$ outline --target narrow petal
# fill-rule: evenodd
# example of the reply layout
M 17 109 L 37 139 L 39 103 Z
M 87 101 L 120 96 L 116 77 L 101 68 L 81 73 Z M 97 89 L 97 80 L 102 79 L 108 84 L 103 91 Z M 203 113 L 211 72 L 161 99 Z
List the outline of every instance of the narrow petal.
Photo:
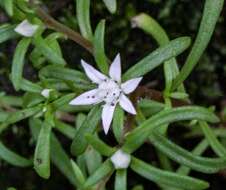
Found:
M 134 116 L 136 113 L 136 111 L 131 101 L 123 94 L 120 96 L 119 102 L 120 106 L 126 111 L 129 113 L 133 114 Z
M 128 94 L 134 91 L 137 87 L 141 81 L 142 79 L 142 77 L 138 78 L 135 78 L 127 81 L 121 85 L 122 89 L 125 94 Z
M 91 90 L 84 93 L 72 100 L 69 104 L 72 105 L 87 105 L 100 103 L 102 100 L 96 95 L 98 91 L 97 89 L 93 89 L 95 90 Z
M 92 66 L 86 63 L 85 61 L 81 60 L 81 63 L 85 71 L 87 76 L 89 77 L 91 81 L 98 84 L 102 82 L 104 80 L 108 78 L 103 74 L 101 73 Z
M 113 117 L 114 112 L 116 105 L 113 106 L 108 104 L 106 104 L 103 106 L 102 115 L 102 121 L 103 127 L 105 134 L 107 134 L 109 130 Z
M 110 69 L 109 74 L 112 79 L 118 81 L 116 82 L 121 82 L 121 61 L 120 54 L 118 54 L 112 63 L 110 67 Z
M 34 34 L 38 28 L 38 25 L 34 25 L 29 22 L 28 20 L 26 20 L 22 21 L 14 30 L 16 30 L 14 31 L 26 37 L 30 37 L 34 35 Z

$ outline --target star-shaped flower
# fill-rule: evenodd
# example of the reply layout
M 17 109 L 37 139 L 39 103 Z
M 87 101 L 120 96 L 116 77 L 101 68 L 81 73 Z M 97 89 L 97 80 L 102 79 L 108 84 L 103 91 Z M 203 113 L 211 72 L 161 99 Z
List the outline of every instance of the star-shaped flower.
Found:
M 113 114 L 117 103 L 127 112 L 135 115 L 136 111 L 133 105 L 126 95 L 129 94 L 135 90 L 141 81 L 142 77 L 129 80 L 121 84 L 121 62 L 120 55 L 118 54 L 111 65 L 109 71 L 109 77 L 103 74 L 98 71 L 93 67 L 82 60 L 81 63 L 84 69 L 86 74 L 90 80 L 99 86 L 95 89 L 91 90 L 84 93 L 72 100 L 69 104 L 72 105 L 92 105 L 104 102 L 102 113 L 102 122 L 105 134 L 107 134 L 109 130 L 113 118 Z

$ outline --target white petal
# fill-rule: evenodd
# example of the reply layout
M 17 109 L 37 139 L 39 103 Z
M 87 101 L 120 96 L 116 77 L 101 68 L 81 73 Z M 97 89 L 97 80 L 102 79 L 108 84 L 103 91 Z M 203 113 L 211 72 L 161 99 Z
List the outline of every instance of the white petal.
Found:
M 134 91 L 137 87 L 141 81 L 142 79 L 142 77 L 138 78 L 135 78 L 127 81 L 121 85 L 122 89 L 125 94 L 128 94 Z
M 34 34 L 38 28 L 38 25 L 34 25 L 29 22 L 28 20 L 26 20 L 22 21 L 14 30 L 16 30 L 14 31 L 26 37 L 30 37 L 34 35 Z
M 110 67 L 110 69 L 109 74 L 112 79 L 118 81 L 116 82 L 121 82 L 121 61 L 120 54 L 118 54 L 112 63 Z
M 124 169 L 128 168 L 129 165 L 131 161 L 131 156 L 128 154 L 124 152 L 120 149 L 114 153 L 111 157 L 110 159 L 112 162 L 116 170 L 117 169 Z
M 69 104 L 72 105 L 87 105 L 100 103 L 102 101 L 97 95 L 98 90 L 96 89 L 92 90 L 91 90 L 84 93 L 72 100 Z
M 106 103 L 103 107 L 102 114 L 102 123 L 105 134 L 107 134 L 109 130 L 113 117 L 114 112 L 116 105 L 112 105 L 114 106 L 107 104 Z
M 126 111 L 129 113 L 134 114 L 135 116 L 136 112 L 136 111 L 131 101 L 123 94 L 120 96 L 119 102 L 120 106 Z
M 81 60 L 81 63 L 85 71 L 87 76 L 89 77 L 91 81 L 98 84 L 102 82 L 104 80 L 108 78 L 103 74 L 101 73 L 92 66 L 86 63 L 85 61 Z
M 45 97 L 45 98 L 49 98 L 50 92 L 54 90 L 52 89 L 43 89 L 41 93 L 41 95 Z

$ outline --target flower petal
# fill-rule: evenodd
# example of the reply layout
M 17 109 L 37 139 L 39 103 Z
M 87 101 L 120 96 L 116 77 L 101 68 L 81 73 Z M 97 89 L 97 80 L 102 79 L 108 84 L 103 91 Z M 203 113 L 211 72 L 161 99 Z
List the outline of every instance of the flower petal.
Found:
M 29 22 L 28 20 L 26 20 L 22 21 L 14 30 L 16 30 L 14 31 L 26 37 L 32 37 L 38 28 L 38 25 L 34 25 Z
M 93 89 L 95 90 L 91 90 L 84 93 L 72 100 L 69 104 L 72 105 L 87 105 L 100 103 L 102 100 L 96 95 L 98 91 L 97 89 Z
M 122 89 L 125 94 L 128 94 L 134 91 L 137 87 L 141 81 L 142 79 L 142 77 L 138 77 L 140 78 L 135 78 L 127 81 L 121 85 Z
M 91 81 L 98 84 L 102 82 L 104 80 L 108 78 L 103 74 L 101 73 L 92 66 L 88 64 L 83 60 L 81 60 L 81 63 L 85 71 L 87 76 L 89 77 Z
M 103 127 L 105 134 L 107 134 L 109 130 L 113 117 L 114 112 L 116 105 L 112 105 L 114 106 L 107 104 L 106 103 L 103 107 L 102 114 L 102 121 Z
M 120 106 L 126 111 L 129 113 L 133 114 L 134 116 L 136 113 L 136 111 L 131 101 L 123 94 L 120 96 L 119 102 Z
M 110 67 L 110 69 L 109 74 L 112 79 L 118 81 L 116 82 L 121 82 L 121 61 L 120 54 L 118 54 L 112 63 Z

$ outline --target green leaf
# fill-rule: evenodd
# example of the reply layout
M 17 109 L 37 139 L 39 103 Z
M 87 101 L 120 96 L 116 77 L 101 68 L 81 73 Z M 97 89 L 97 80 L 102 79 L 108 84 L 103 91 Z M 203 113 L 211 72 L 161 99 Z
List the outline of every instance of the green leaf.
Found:
M 181 175 L 171 172 L 162 170 L 154 167 L 140 160 L 133 157 L 132 160 L 131 165 L 131 169 L 140 175 L 146 178 L 159 184 L 163 184 L 169 186 L 177 188 L 181 188 L 187 190 L 201 189 L 205 189 L 209 187 L 209 184 L 206 182 L 201 180 L 186 176 Z
M 41 35 L 36 35 L 33 40 L 33 42 L 36 47 L 43 55 L 47 60 L 54 64 L 65 65 L 66 65 L 66 62 L 61 55 L 57 54 L 59 53 L 57 52 L 49 46 L 49 44 L 43 39 Z
M 73 170 L 78 182 L 79 182 L 79 187 L 80 187 L 84 184 L 85 180 L 85 178 L 82 172 L 79 167 L 76 163 L 77 162 L 74 162 L 71 158 L 71 162 Z
M 90 146 L 86 149 L 86 152 L 84 154 L 86 166 L 88 171 L 89 175 L 91 175 L 101 166 L 102 162 L 102 158 L 101 154 Z
M 15 89 L 18 90 L 20 89 L 22 80 L 23 70 L 25 60 L 25 55 L 28 49 L 29 45 L 31 41 L 31 39 L 29 38 L 23 38 L 18 44 L 17 46 L 13 57 L 12 70 L 11 75 L 12 73 L 12 82 Z
M 25 93 L 25 95 L 23 97 L 23 107 L 29 108 L 27 107 L 32 107 L 36 106 L 36 105 L 41 103 L 41 102 L 45 101 L 45 99 L 41 94 L 33 93 Z
M 4 6 L 6 11 L 9 16 L 13 16 L 13 12 L 14 2 L 13 1 L 15 0 L 3 0 L 4 2 Z
M 100 120 L 101 114 L 102 109 L 101 106 L 97 105 L 98 106 L 93 107 L 91 111 L 89 113 L 86 119 L 82 124 L 82 125 L 77 131 L 74 137 L 71 147 L 71 151 L 74 155 L 78 155 L 82 154 L 85 150 L 88 144 L 86 139 L 84 138 L 85 134 L 90 134 L 94 133 L 95 130 Z
M 103 1 L 105 4 L 107 8 L 112 14 L 116 12 L 117 8 L 117 0 L 103 0 Z
M 94 54 L 95 60 L 97 64 L 98 67 L 102 73 L 108 74 L 108 71 L 109 67 L 107 62 L 107 58 L 105 54 L 104 40 L 105 28 L 105 20 L 101 20 L 97 26 L 95 33 L 93 42 L 94 46 Z
M 76 0 L 76 9 L 78 22 L 79 26 L 82 36 L 90 41 L 92 41 L 93 37 L 92 28 L 91 29 L 90 18 L 90 0 Z
M 116 173 L 116 175 L 114 187 L 115 190 L 127 190 L 127 170 L 117 170 Z
M 50 177 L 50 139 L 52 126 L 51 125 L 49 122 L 43 122 L 38 138 L 37 143 L 35 150 L 34 161 L 34 168 L 39 175 L 44 178 L 47 179 Z
M 63 134 L 70 139 L 73 139 L 75 135 L 76 131 L 76 129 L 70 125 L 65 123 L 58 120 L 55 120 L 55 129 L 56 129 L 62 133 Z
M 215 135 L 212 130 L 208 125 L 206 122 L 199 122 L 200 125 L 202 130 L 210 145 L 216 154 L 221 157 L 225 157 L 226 155 L 226 151 L 225 147 L 221 144 Z
M 170 94 L 170 97 L 176 99 L 184 99 L 188 98 L 188 94 L 183 92 L 174 92 Z
M 181 37 L 170 41 L 170 42 L 154 51 L 140 61 L 129 69 L 123 76 L 123 80 L 126 81 L 126 80 L 142 76 L 145 74 L 146 74 L 158 66 L 163 62 L 169 59 L 178 55 L 188 48 L 190 44 L 191 41 L 189 37 Z
M 9 149 L 1 142 L 0 143 L 0 158 L 5 161 L 15 166 L 22 167 L 27 167 L 32 165 L 32 160 L 28 160 L 28 159 L 21 156 L 17 154 Z
M 110 160 L 106 160 L 93 174 L 93 175 L 90 176 L 86 181 L 83 187 L 83 189 L 85 189 L 89 187 L 91 187 L 96 184 L 102 179 L 113 172 L 114 170 L 113 164 L 112 164 Z
M 132 22 L 133 26 L 141 28 L 143 30 L 147 33 L 151 35 L 157 42 L 160 46 L 163 46 L 167 44 L 170 40 L 165 31 L 155 19 L 148 15 L 143 13 L 142 13 L 132 18 Z M 164 73 L 166 81 L 166 89 L 169 90 L 170 90 L 172 82 L 172 80 L 177 76 L 175 75 L 179 74 L 179 71 L 175 57 L 171 59 L 165 61 L 164 66 Z
M 0 125 L 0 133 L 4 130 L 11 124 L 18 122 L 26 118 L 31 117 L 31 116 L 36 114 L 42 110 L 43 106 L 44 105 L 39 105 L 37 106 L 17 111 L 13 113 L 10 113 L 6 120 L 5 122 L 4 120 L 4 123 Z
M 68 81 L 72 82 L 75 86 L 76 88 L 85 89 L 83 90 L 90 89 L 94 86 L 89 82 L 89 81 L 85 75 L 81 72 L 73 69 L 63 68 L 62 66 L 56 65 L 50 65 L 41 69 L 39 73 L 40 78 L 44 78 L 42 79 L 48 78 L 52 78 L 61 80 L 66 82 Z
M 208 158 L 197 156 L 186 150 L 182 148 L 174 143 L 170 141 L 165 137 L 156 133 L 152 133 L 149 139 L 154 146 L 173 160 L 181 164 L 189 167 L 197 171 L 199 171 L 205 173 L 214 173 L 226 168 L 226 158 Z
M 210 122 L 218 122 L 219 120 L 212 112 L 207 109 L 197 106 L 184 106 L 182 107 L 164 110 L 143 122 L 141 125 L 126 136 L 125 145 L 124 143 L 123 148 L 126 152 L 131 153 L 134 151 L 145 142 L 151 133 L 158 127 L 165 124 L 169 124 L 173 122 L 180 121 L 196 119 L 202 120 Z
M 34 93 L 38 93 L 40 94 L 42 90 L 43 90 L 41 86 L 28 80 L 24 79 L 21 80 L 21 84 L 20 88 L 25 91 Z
M 122 141 L 123 134 L 124 124 L 124 113 L 123 109 L 119 106 L 117 106 L 114 113 L 113 122 L 112 126 L 114 135 L 116 139 L 119 143 Z
M 50 152 L 51 160 L 58 169 L 63 173 L 65 177 L 67 177 L 70 182 L 75 186 L 79 186 L 77 185 L 79 184 L 74 174 L 74 172 L 72 168 L 69 156 L 66 153 L 61 145 L 59 141 L 54 134 L 51 134 L 51 148 Z M 37 140 L 39 133 L 40 130 L 43 123 L 42 121 L 36 118 L 31 118 L 29 121 L 29 123 L 30 129 L 35 140 Z
M 164 109 L 165 105 L 165 104 L 152 100 L 146 99 L 142 99 L 138 102 L 138 106 L 142 109 L 142 111 L 145 115 L 146 116 L 150 116 L 154 114 L 159 112 Z
M 215 26 L 220 15 L 220 13 L 223 7 L 224 1 L 225 0 L 206 0 L 203 14 L 198 34 L 195 41 L 191 51 L 184 65 L 181 70 L 180 74 L 178 75 L 174 81 L 173 88 L 176 89 L 189 75 L 198 62 L 200 58 L 205 50 L 213 34 L 215 27 Z
M 63 106 L 66 105 L 68 105 L 71 100 L 75 97 L 75 94 L 73 93 L 69 93 L 71 94 L 67 94 L 54 101 L 50 104 L 53 110 L 57 110 Z
M 15 25 L 5 24 L 4 24 L 0 26 L 0 43 L 2 43 L 10 39 L 13 39 L 19 35 L 14 31 L 15 27 Z
M 116 150 L 116 149 L 109 146 L 101 140 L 96 136 L 90 134 L 86 134 L 85 136 L 87 141 L 88 141 L 89 144 L 101 154 L 105 156 L 109 156 L 108 157 L 112 155 Z

